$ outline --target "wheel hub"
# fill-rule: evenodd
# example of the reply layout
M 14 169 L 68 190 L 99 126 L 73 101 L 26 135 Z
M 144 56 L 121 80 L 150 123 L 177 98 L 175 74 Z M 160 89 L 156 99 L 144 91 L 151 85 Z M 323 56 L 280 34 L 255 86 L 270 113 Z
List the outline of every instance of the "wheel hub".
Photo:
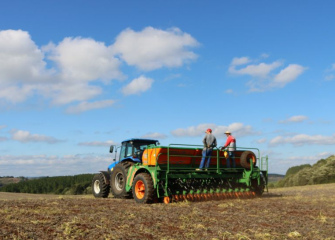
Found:
M 144 197 L 145 193 L 145 185 L 143 181 L 140 180 L 136 182 L 135 187 L 135 192 L 136 196 L 138 199 L 142 199 Z
M 124 177 L 122 173 L 117 173 L 115 176 L 115 186 L 118 191 L 119 191 L 123 190 L 124 186 Z
M 95 193 L 99 193 L 100 191 L 100 182 L 101 181 L 97 180 L 95 181 L 93 186 L 94 190 Z

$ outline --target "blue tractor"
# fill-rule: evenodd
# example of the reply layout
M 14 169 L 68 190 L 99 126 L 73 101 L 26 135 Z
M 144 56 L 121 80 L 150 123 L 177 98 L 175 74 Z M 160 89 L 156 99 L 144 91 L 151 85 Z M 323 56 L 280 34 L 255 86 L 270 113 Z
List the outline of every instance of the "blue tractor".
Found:
M 102 171 L 94 176 L 92 183 L 92 187 L 93 195 L 97 198 L 107 198 L 110 192 L 112 193 L 115 198 L 132 198 L 132 191 L 126 191 L 126 182 L 129 168 L 137 163 L 141 163 L 143 152 L 148 146 L 158 146 L 159 144 L 158 140 L 133 138 L 122 142 L 121 146 L 117 147 L 113 145 L 110 148 L 110 153 L 113 153 L 115 150 L 115 158 L 113 159 L 113 163 L 109 165 L 107 171 Z M 119 156 L 117 156 L 117 150 L 121 147 Z

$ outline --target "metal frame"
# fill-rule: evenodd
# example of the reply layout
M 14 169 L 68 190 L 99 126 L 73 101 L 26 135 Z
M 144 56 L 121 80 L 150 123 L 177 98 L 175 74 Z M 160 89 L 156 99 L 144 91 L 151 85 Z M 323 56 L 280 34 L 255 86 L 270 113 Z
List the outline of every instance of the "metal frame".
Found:
M 241 188 L 217 189 L 206 189 L 193 191 L 192 189 L 183 191 L 182 193 L 176 193 L 181 195 L 190 194 L 217 193 L 236 192 L 234 193 L 249 191 L 252 186 L 251 181 L 256 179 L 259 186 L 261 183 L 261 175 L 263 174 L 266 179 L 265 184 L 267 188 L 268 157 L 260 157 L 260 151 L 256 148 L 245 148 L 239 147 L 238 150 L 253 150 L 259 152 L 256 156 L 257 161 L 259 164 L 259 168 L 256 168 L 250 160 L 250 169 L 240 168 L 232 168 L 220 167 L 220 163 L 223 158 L 219 156 L 220 148 L 215 148 L 217 152 L 216 156 L 212 156 L 212 159 L 216 159 L 217 163 L 215 168 L 211 168 L 206 172 L 196 172 L 194 168 L 189 167 L 185 168 L 180 167 L 176 168 L 170 165 L 170 157 L 195 157 L 188 155 L 176 155 L 170 154 L 170 149 L 176 149 L 175 146 L 179 149 L 191 149 L 199 149 L 203 145 L 173 144 L 169 144 L 167 147 L 167 160 L 166 169 L 162 169 L 158 161 L 161 154 L 157 155 L 156 149 L 164 147 L 165 146 L 159 146 L 149 145 L 146 150 L 155 149 L 156 163 L 154 166 L 145 166 L 139 163 L 131 167 L 128 172 L 126 190 L 130 192 L 133 180 L 138 173 L 147 172 L 151 174 L 157 194 L 158 198 L 165 196 L 168 197 L 172 194 L 169 189 L 169 185 L 172 181 L 176 181 L 179 179 L 185 182 L 190 179 L 201 182 L 202 185 L 210 181 L 209 179 L 220 181 L 228 180 L 227 181 L 229 185 L 231 180 L 231 182 L 238 185 L 240 184 L 244 185 L 244 188 L 240 187 Z M 159 184 L 164 182 L 164 186 Z

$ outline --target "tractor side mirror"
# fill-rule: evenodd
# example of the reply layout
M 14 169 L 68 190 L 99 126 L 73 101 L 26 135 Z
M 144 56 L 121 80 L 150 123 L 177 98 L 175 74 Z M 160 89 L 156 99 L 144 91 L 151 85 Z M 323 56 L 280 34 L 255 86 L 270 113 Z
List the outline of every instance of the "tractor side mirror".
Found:
M 110 146 L 110 151 L 108 152 L 113 153 L 114 149 L 115 146 L 113 145 Z

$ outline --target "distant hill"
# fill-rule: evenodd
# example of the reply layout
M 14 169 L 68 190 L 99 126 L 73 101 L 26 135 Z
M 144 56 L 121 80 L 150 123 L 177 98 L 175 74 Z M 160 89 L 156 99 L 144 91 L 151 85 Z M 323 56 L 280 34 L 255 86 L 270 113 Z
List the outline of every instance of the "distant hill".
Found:
M 335 154 L 326 159 L 322 159 L 313 165 L 308 164 L 292 167 L 288 169 L 284 178 L 275 184 L 275 187 L 283 187 L 298 186 L 318 184 L 329 183 L 335 183 Z
M 268 177 L 268 181 L 269 183 L 276 182 L 284 178 L 285 176 L 286 175 L 278 174 L 270 174 L 269 172 Z

